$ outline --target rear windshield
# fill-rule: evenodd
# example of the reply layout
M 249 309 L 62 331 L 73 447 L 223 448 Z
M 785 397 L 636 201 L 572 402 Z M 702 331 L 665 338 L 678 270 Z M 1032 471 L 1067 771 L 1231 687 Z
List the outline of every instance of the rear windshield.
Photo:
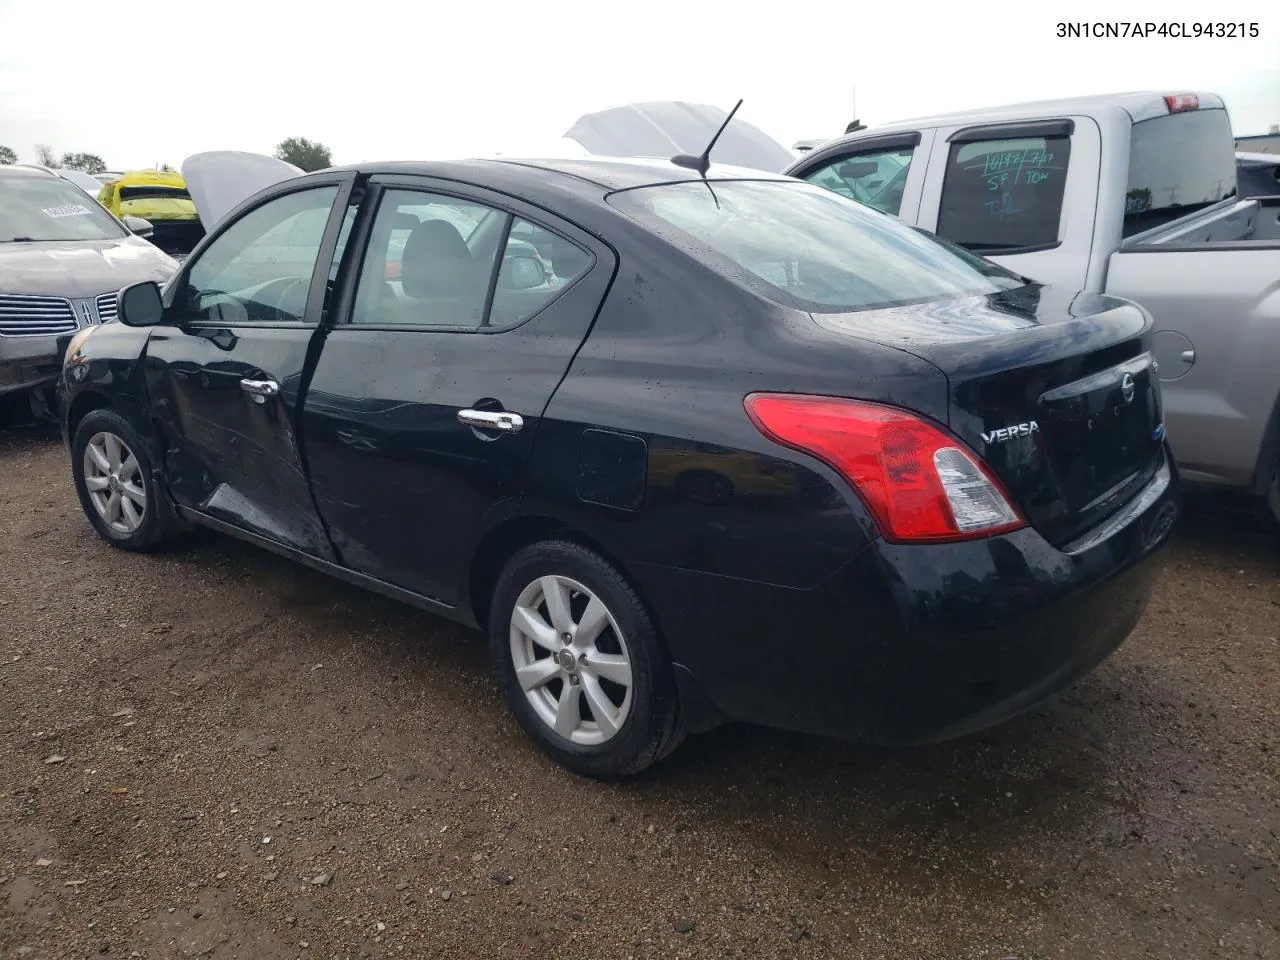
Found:
M 102 240 L 126 236 L 125 231 L 99 204 L 78 187 L 63 178 L 32 176 L 0 176 L 0 242 Z
M 1135 123 L 1132 128 L 1123 235 L 1127 237 L 1153 228 L 1235 195 L 1237 187 L 1234 142 L 1227 113 L 1222 108 L 1181 112 Z
M 190 194 L 183 188 L 153 185 L 137 185 L 120 187 L 119 194 L 121 201 L 162 198 L 190 200 Z
M 609 202 L 727 277 L 741 282 L 779 304 L 815 312 L 841 312 L 880 308 L 978 294 L 988 294 L 1023 285 L 1024 280 L 990 262 L 959 251 L 898 220 L 818 186 L 800 181 L 691 181 L 624 190 L 609 196 Z

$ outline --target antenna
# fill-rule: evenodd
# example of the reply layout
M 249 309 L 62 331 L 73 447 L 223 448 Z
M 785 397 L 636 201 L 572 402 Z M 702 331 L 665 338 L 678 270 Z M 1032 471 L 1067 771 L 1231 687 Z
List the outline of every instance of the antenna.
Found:
M 672 163 L 698 172 L 705 180 L 710 164 L 709 156 L 716 143 L 744 101 L 740 98 L 701 154 L 697 156 L 687 155 L 678 155 L 670 159 Z
M 857 117 L 856 98 L 856 85 L 852 86 L 851 104 L 855 119 L 846 126 L 845 134 L 849 134 L 867 128 Z

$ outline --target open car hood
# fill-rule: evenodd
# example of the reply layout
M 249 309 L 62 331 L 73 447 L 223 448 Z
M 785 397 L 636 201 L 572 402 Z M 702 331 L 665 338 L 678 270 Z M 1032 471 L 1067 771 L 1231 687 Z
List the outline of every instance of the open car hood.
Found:
M 210 151 L 189 156 L 182 164 L 182 174 L 189 194 L 194 202 L 204 229 L 208 232 L 228 213 L 238 205 L 261 190 L 280 182 L 304 174 L 300 168 L 270 156 L 240 151 Z
M 564 135 L 581 144 L 591 154 L 619 157 L 653 157 L 668 159 L 677 154 L 699 155 L 728 115 L 727 111 L 714 106 L 675 101 L 656 101 L 630 104 L 584 115 Z M 777 173 L 794 163 L 797 155 L 759 129 L 735 117 L 716 144 L 711 156 L 713 163 L 757 169 Z

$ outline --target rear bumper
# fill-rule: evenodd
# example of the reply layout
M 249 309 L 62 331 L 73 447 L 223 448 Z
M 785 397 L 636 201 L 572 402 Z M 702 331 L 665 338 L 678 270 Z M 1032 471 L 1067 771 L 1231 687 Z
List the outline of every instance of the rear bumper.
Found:
M 0 336 L 0 394 L 49 386 L 53 385 L 59 375 L 63 355 L 72 333 L 56 336 L 13 337 Z
M 1040 703 L 1094 669 L 1126 639 L 1144 611 L 1179 509 L 1177 469 L 1167 455 L 1165 464 L 1142 492 L 1104 526 L 1059 550 L 1031 529 L 966 543 L 904 546 L 876 541 L 818 588 L 794 590 L 658 567 L 641 567 L 635 575 L 658 613 L 687 696 L 707 701 L 722 718 L 882 744 L 912 744 L 953 738 L 991 727 Z

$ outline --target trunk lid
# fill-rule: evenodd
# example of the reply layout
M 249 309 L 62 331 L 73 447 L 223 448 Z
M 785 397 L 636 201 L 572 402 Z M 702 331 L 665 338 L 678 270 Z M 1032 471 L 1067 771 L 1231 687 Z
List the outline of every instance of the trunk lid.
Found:
M 1028 521 L 1056 547 L 1070 542 L 1120 508 L 1153 476 L 1163 459 L 1163 417 L 1150 346 L 1151 324 L 1146 312 L 1123 300 L 1034 284 L 996 294 L 845 314 L 815 314 L 815 321 L 826 328 L 897 347 L 933 364 L 947 376 L 949 385 L 949 427 L 986 462 Z

